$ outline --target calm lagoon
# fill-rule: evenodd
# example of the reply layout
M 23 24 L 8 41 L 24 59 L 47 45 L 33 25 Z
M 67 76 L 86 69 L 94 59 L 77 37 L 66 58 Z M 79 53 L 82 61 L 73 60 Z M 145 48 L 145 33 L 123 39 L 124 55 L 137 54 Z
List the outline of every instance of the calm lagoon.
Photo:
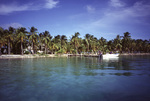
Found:
M 65 57 L 57 58 L 46 58 L 24 59 L 0 59 L 0 101 L 150 101 L 150 56 L 122 56 L 116 59 L 102 60 L 98 58 L 86 57 L 73 57 L 63 58 Z

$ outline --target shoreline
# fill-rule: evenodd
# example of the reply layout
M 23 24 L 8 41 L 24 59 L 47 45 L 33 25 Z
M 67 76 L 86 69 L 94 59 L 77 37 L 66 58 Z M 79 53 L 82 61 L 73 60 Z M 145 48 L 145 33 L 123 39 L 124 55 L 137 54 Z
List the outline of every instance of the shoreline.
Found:
M 33 55 L 31 54 L 27 55 L 2 55 L 1 54 L 0 59 L 7 59 L 20 58 L 38 58 L 51 57 L 68 57 L 68 55 L 66 54 L 59 55 L 53 54 L 40 55 L 36 54 Z
M 19 58 L 38 58 L 51 57 L 64 57 L 77 56 L 85 56 L 82 54 L 52 54 L 40 55 L 36 54 L 32 55 L 33 54 L 25 55 L 16 55 L 18 54 L 14 55 L 9 55 L 5 54 L 7 55 L 2 55 L 1 54 L 0 59 L 6 59 Z M 150 53 L 122 53 L 124 54 L 120 54 L 120 56 L 128 56 L 141 55 L 150 55 Z
M 133 55 L 150 55 L 150 53 L 124 53 L 120 54 L 120 56 Z

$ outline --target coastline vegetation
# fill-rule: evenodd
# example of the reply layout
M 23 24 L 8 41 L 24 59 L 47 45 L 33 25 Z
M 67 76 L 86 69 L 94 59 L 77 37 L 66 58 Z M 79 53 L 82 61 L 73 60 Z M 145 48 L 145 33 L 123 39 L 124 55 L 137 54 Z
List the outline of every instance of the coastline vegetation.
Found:
M 40 33 L 39 33 L 37 28 L 33 27 L 30 28 L 30 31 L 26 31 L 28 30 L 24 27 L 16 28 L 10 27 L 7 29 L 0 27 L 0 55 L 4 54 L 4 53 L 9 55 L 12 54 L 22 54 L 20 55 L 27 54 L 40 54 L 38 51 L 42 51 L 45 52 L 41 54 L 66 54 L 66 53 L 71 54 L 75 54 L 96 53 L 100 50 L 101 52 L 106 53 L 111 52 L 116 53 L 114 52 L 123 53 L 150 53 L 150 40 L 134 39 L 131 38 L 131 34 L 128 32 L 123 33 L 123 36 L 118 35 L 112 40 L 107 41 L 106 39 L 100 36 L 100 38 L 99 39 L 90 34 L 85 34 L 84 38 L 79 37 L 80 35 L 79 31 L 78 33 L 77 31 L 69 40 L 66 35 L 57 35 L 53 37 L 52 38 L 51 34 L 47 31 Z M 31 51 L 27 51 L 24 49 L 27 49 Z M 5 53 L 4 50 L 7 50 Z

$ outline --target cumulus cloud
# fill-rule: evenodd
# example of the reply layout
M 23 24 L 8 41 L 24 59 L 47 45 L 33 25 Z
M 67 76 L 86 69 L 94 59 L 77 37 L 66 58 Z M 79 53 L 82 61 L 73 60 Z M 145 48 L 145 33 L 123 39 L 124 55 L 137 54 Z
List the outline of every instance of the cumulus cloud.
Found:
M 146 5 L 144 2 L 140 1 L 138 2 L 136 2 L 133 6 L 128 8 L 124 10 L 124 12 L 129 14 L 135 17 L 145 16 L 149 16 L 150 15 L 149 10 L 150 12 L 150 3 L 146 3 Z
M 20 6 L 18 4 L 14 3 L 15 4 L 3 5 L 5 4 L 0 5 L 0 14 L 6 14 L 17 11 L 23 11 L 28 10 L 30 5 L 29 4 Z
M 98 13 L 94 13 L 93 16 L 99 16 L 99 18 L 91 20 L 87 20 L 89 21 L 86 23 L 80 24 L 78 29 L 82 30 L 79 32 L 85 32 L 85 31 L 89 32 L 91 31 L 97 33 L 99 32 L 104 34 L 104 33 L 109 36 L 111 35 L 109 34 L 111 32 L 116 33 L 114 34 L 115 36 L 117 32 L 118 33 L 122 33 L 126 31 L 128 31 L 136 33 L 141 33 L 141 30 L 142 32 L 144 27 L 146 31 L 147 30 L 147 26 L 150 26 L 150 22 L 147 20 L 145 19 L 149 19 L 150 15 L 149 10 L 150 12 L 150 2 L 147 2 L 137 1 L 132 4 L 128 5 L 128 4 L 124 2 L 120 2 L 119 0 L 110 0 L 109 4 L 108 5 L 103 11 L 104 12 L 99 12 L 99 15 L 97 9 L 94 10 Z M 112 2 L 114 3 L 110 5 L 110 2 Z M 144 33 L 143 31 L 142 33 Z M 111 34 L 112 35 L 113 35 L 112 33 Z
M 141 1 L 139 1 L 135 2 L 132 6 L 127 6 L 123 7 L 120 9 L 113 9 L 110 7 L 108 11 L 109 12 L 105 12 L 104 19 L 108 19 L 110 22 L 112 19 L 112 22 L 121 22 L 119 21 L 124 22 L 122 21 L 128 22 L 132 22 L 136 23 L 137 21 L 137 19 L 146 17 L 150 16 L 150 12 L 149 14 L 150 8 L 150 3 L 145 3 Z M 141 23 L 143 23 L 142 20 Z
M 90 5 L 87 5 L 86 8 L 89 13 L 94 13 L 95 12 L 95 8 Z
M 114 7 L 124 7 L 125 5 L 125 3 L 119 0 L 110 0 L 110 5 Z
M 135 24 L 141 22 L 139 23 L 143 24 L 148 22 L 138 21 L 140 17 L 141 18 L 142 18 L 150 16 L 150 12 L 149 14 L 150 8 L 150 3 L 145 3 L 141 1 L 139 1 L 135 2 L 132 6 L 127 6 L 123 7 L 120 9 L 113 9 L 110 7 L 107 9 L 102 18 L 99 19 L 94 22 L 91 23 L 95 26 L 108 27 L 108 25 L 109 25 L 113 26 L 114 24 L 123 23 L 133 23 Z M 111 2 L 114 1 L 120 1 L 118 0 L 110 0 Z M 123 2 L 122 3 L 125 5 L 128 5 Z M 116 5 L 115 7 L 117 7 Z M 119 7 L 121 7 L 120 5 Z
M 56 7 L 59 2 L 60 1 L 49 0 L 45 0 L 45 2 L 44 2 L 41 0 L 42 3 L 41 4 L 33 3 L 27 3 L 23 5 L 19 4 L 19 1 L 18 3 L 14 2 L 16 3 L 6 4 L 0 4 L 0 15 L 5 15 L 13 12 L 20 11 L 25 11 L 29 10 L 27 11 L 32 10 L 39 10 L 44 8 L 48 9 L 52 9 L 52 8 Z
M 60 1 L 49 0 L 45 0 L 47 1 L 45 5 L 45 8 L 51 9 L 55 7 L 56 7 L 59 2 Z

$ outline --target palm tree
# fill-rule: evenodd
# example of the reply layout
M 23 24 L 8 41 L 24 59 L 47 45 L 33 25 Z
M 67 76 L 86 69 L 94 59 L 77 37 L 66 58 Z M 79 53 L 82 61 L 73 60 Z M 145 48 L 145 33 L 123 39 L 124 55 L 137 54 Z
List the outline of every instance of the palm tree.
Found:
M 19 28 L 16 30 L 17 36 L 20 41 L 21 44 L 20 48 L 21 46 L 21 55 L 23 55 L 23 42 L 25 41 L 25 37 L 26 39 L 27 37 L 26 33 L 27 34 L 26 28 L 22 27 L 20 28 Z
M 104 53 L 106 53 L 107 49 L 107 40 L 105 38 L 101 37 L 98 41 L 98 47 L 99 45 L 98 49 Z
M 76 49 L 76 55 L 78 52 L 78 47 L 80 46 L 79 39 L 81 38 L 77 37 L 81 34 L 78 32 L 76 32 L 74 36 L 72 36 L 71 40 L 71 44 L 73 44 L 75 49 Z
M 11 51 L 10 44 L 11 46 L 11 42 L 13 39 L 14 34 L 15 30 L 13 27 L 9 27 L 9 30 L 5 29 L 4 32 L 6 36 L 7 42 L 8 53 L 9 55 Z
M 4 34 L 4 29 L 0 27 L 0 55 L 2 55 L 1 49 L 2 47 L 5 43 L 6 42 Z
M 143 40 L 141 39 L 137 39 L 136 42 L 137 47 L 138 45 L 137 49 L 138 48 L 137 50 L 140 52 L 142 52 L 143 48 L 144 48 L 143 45 Z
M 49 49 L 50 48 L 52 52 L 51 51 L 52 54 L 56 52 L 59 48 L 57 45 L 57 42 L 56 44 L 54 38 L 49 45 Z
M 29 40 L 32 46 L 33 51 L 33 55 L 35 52 L 35 45 L 37 41 L 38 37 L 37 32 L 37 28 L 33 27 L 31 27 L 30 31 Z
M 86 34 L 85 37 L 85 45 L 87 46 L 87 50 L 89 53 L 89 50 L 93 52 L 92 53 L 94 52 L 94 54 L 97 50 L 97 46 L 96 48 L 97 44 L 97 38 L 92 35 L 88 34 Z
M 94 53 L 97 51 L 98 51 L 97 46 L 97 42 L 98 42 L 97 38 L 92 35 L 90 39 L 91 39 L 91 48 Z
M 49 46 L 52 51 L 53 54 L 53 50 L 55 54 L 55 52 L 60 50 L 61 52 L 61 38 L 60 40 L 61 36 L 59 35 L 58 35 L 54 37 L 51 42 Z
M 67 50 L 67 46 L 66 48 L 67 42 L 67 37 L 64 35 L 63 34 L 60 38 L 61 42 L 61 49 L 66 50 Z
M 131 38 L 130 33 L 129 32 L 125 32 L 123 37 L 124 39 L 128 39 Z
M 143 45 L 142 43 L 143 48 L 143 52 L 147 52 L 148 51 L 148 47 L 149 41 L 147 40 L 143 40 Z
M 56 37 L 55 35 L 54 42 L 57 46 L 60 51 L 61 47 L 61 42 L 60 35 L 57 35 Z
M 117 36 L 113 41 L 113 43 L 116 51 L 117 49 L 120 53 L 122 47 L 121 38 L 120 34 L 119 36 L 118 34 Z
M 42 43 L 43 37 L 43 33 L 40 33 L 39 36 L 39 48 L 41 52 L 42 50 Z
M 90 48 L 90 43 L 91 39 L 90 41 L 91 35 L 90 34 L 86 34 L 85 36 L 85 40 L 87 48 L 87 52 L 89 52 Z
M 124 51 L 126 52 L 129 51 L 129 46 L 131 39 L 130 33 L 129 32 L 125 32 L 122 40 L 122 44 L 123 48 L 122 46 L 123 50 Z
M 45 54 L 47 54 L 48 46 L 51 41 L 52 37 L 48 31 L 45 31 L 43 34 L 43 39 L 42 40 L 45 46 Z

